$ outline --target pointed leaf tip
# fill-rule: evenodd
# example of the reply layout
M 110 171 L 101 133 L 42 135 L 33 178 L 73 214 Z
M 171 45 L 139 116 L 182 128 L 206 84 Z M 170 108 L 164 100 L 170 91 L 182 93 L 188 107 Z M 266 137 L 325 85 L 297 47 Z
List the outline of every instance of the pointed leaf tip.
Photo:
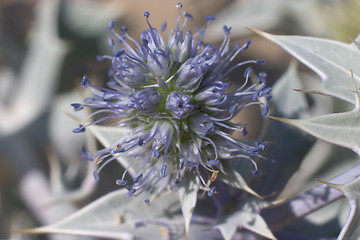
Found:
M 262 31 L 251 27 L 247 27 L 247 25 L 245 28 L 250 31 L 256 34 L 264 36 L 263 35 L 265 32 Z
M 326 185 L 339 191 L 342 192 L 339 187 L 339 185 L 332 183 L 319 179 L 315 179 L 315 180 L 320 182 Z
M 185 180 L 185 178 L 182 182 L 182 186 L 180 187 L 178 192 L 179 194 L 181 205 L 181 209 L 184 217 L 185 223 L 186 239 L 188 239 L 189 233 L 190 222 L 194 211 L 197 200 L 198 186 L 198 184 L 194 181 L 189 180 L 189 181 Z
M 268 118 L 282 122 L 290 124 L 292 123 L 288 120 L 290 119 L 283 118 L 272 116 L 267 116 Z
M 274 35 L 250 28 L 247 29 L 271 41 L 281 47 L 294 57 L 312 70 L 322 79 L 322 83 L 314 88 L 312 92 L 330 96 L 338 98 L 354 104 L 354 97 L 348 89 L 352 89 L 352 83 L 348 75 L 349 69 L 352 69 L 355 73 L 354 78 L 355 82 L 360 83 L 360 67 L 358 63 L 360 60 L 360 51 L 352 45 L 337 41 L 322 38 L 299 36 Z

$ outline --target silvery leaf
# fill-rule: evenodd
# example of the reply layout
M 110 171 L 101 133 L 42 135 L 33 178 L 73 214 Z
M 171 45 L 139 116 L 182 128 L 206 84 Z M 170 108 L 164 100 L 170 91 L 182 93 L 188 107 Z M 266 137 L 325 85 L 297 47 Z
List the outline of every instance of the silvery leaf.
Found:
M 223 216 L 217 221 L 217 225 L 214 227 L 220 230 L 226 240 L 231 240 L 238 227 L 239 228 L 247 229 L 261 236 L 265 237 L 269 239 L 276 239 L 267 225 L 263 218 L 261 217 L 260 212 L 263 209 L 279 204 L 281 202 L 268 202 L 264 200 L 257 198 L 248 198 L 241 207 L 232 213 L 228 215 Z
M 277 80 L 272 89 L 272 96 L 271 102 L 275 105 L 276 111 L 282 116 L 291 118 L 292 117 L 303 117 L 309 115 L 309 107 L 304 94 L 294 91 L 294 89 L 302 89 L 303 85 L 298 74 L 296 61 L 291 61 L 289 66 L 286 72 Z
M 185 221 L 186 237 L 188 238 L 190 223 L 195 207 L 197 200 L 198 188 L 198 184 L 193 180 L 183 179 L 183 180 L 180 187 L 178 191 L 180 199 L 181 205 L 182 214 L 183 214 Z
M 294 126 L 316 137 L 331 143 L 348 148 L 359 154 L 360 154 L 360 129 L 359 124 L 360 120 L 359 107 L 359 95 L 355 93 L 357 101 L 356 106 L 352 111 L 341 113 L 335 113 L 311 118 L 305 119 L 287 119 L 272 117 L 271 118 L 281 121 Z
M 248 29 L 277 44 L 301 62 L 311 69 L 322 78 L 322 83 L 317 87 L 308 89 L 304 92 L 313 93 L 317 93 L 335 97 L 342 99 L 355 105 L 354 89 L 353 80 L 351 76 L 351 70 L 353 71 L 355 84 L 360 87 L 360 65 L 358 64 L 360 61 L 360 52 L 358 48 L 352 44 L 348 44 L 332 40 L 312 37 L 296 36 L 275 35 L 267 33 L 251 28 Z
M 37 6 L 36 13 L 36 19 L 31 34 L 29 48 L 19 75 L 12 75 L 12 83 L 17 84 L 15 92 L 11 94 L 12 100 L 7 104 L 0 102 L 0 134 L 5 135 L 13 133 L 27 125 L 40 115 L 48 106 L 51 102 L 55 88 L 59 70 L 62 59 L 67 49 L 64 43 L 59 40 L 56 33 L 57 15 L 59 1 L 40 1 Z
M 173 193 L 169 194 L 165 194 L 158 198 L 148 206 L 144 202 L 143 197 L 138 197 L 130 199 L 126 197 L 127 190 L 123 189 L 108 194 L 95 201 L 72 215 L 57 223 L 51 225 L 33 229 L 21 230 L 20 233 L 43 234 L 65 234 L 100 237 L 112 239 L 169 239 L 170 235 L 179 235 L 183 234 L 183 219 L 179 218 L 180 206 L 177 195 Z
M 348 217 L 338 237 L 338 240 L 349 239 L 360 239 L 360 210 L 359 206 L 360 198 L 360 177 L 357 177 L 356 179 L 344 184 L 336 184 L 323 181 L 320 181 L 333 188 L 341 192 L 345 195 L 349 202 L 350 206 L 350 212 Z

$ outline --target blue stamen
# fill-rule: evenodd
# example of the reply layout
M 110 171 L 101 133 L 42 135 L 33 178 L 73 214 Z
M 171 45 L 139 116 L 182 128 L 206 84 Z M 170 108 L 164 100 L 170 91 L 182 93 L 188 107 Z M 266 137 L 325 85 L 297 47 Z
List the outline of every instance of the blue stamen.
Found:
M 193 19 L 193 16 L 189 13 L 185 12 L 184 15 L 184 17 L 189 19 Z
M 100 177 L 97 171 L 94 171 L 93 174 L 93 176 L 96 182 L 99 182 L 100 178 Z
M 120 180 L 116 180 L 116 184 L 120 186 L 124 186 L 128 184 L 129 183 L 125 180 L 118 179 Z
M 110 21 L 107 28 L 109 30 L 113 29 L 113 28 L 115 24 L 115 22 L 114 21 Z
M 214 130 L 214 125 L 212 125 L 204 131 L 204 133 L 205 135 L 210 132 Z
M 207 193 L 210 198 L 214 193 L 215 191 L 215 187 L 213 187 L 207 192 L 209 193 Z
M 163 165 L 161 171 L 161 176 L 164 177 L 166 176 L 166 173 L 167 165 Z
M 252 69 L 253 68 L 249 67 L 245 70 L 244 75 L 245 76 L 243 77 L 248 78 L 252 75 Z
M 181 171 L 184 167 L 184 161 L 181 157 L 179 160 L 179 168 Z
M 249 46 L 251 43 L 251 39 L 248 39 L 243 46 L 244 50 L 246 50 Z
M 214 166 L 219 164 L 221 162 L 218 160 L 209 160 L 208 162 L 207 160 L 207 165 L 210 166 Z
M 247 136 L 248 134 L 248 132 L 246 128 L 245 127 L 244 125 L 241 130 L 241 131 L 243 135 L 243 136 Z
M 82 104 L 78 103 L 74 103 L 70 105 L 74 108 L 74 111 L 79 111 L 83 109 L 84 107 Z
M 158 150 L 159 149 L 154 149 L 154 155 L 156 158 L 160 158 L 160 154 Z
M 113 48 L 114 46 L 114 41 L 110 36 L 108 39 L 108 44 L 110 48 Z
M 133 183 L 136 183 L 142 179 L 143 175 L 141 172 L 140 174 L 135 177 L 133 181 L 135 182 Z
M 176 8 L 181 9 L 183 6 L 183 4 L 179 2 L 179 3 L 176 4 Z
M 261 114 L 263 117 L 267 115 L 269 111 L 269 107 L 270 106 L 266 105 L 265 106 L 261 108 Z
M 231 108 L 230 106 L 229 113 L 232 114 L 236 111 L 236 110 L 238 107 L 238 103 L 235 103 Z
M 80 85 L 81 86 L 85 88 L 87 88 L 90 84 L 90 82 L 87 76 L 85 74 L 82 79 L 82 81 Z
M 166 21 L 162 22 L 161 27 L 161 28 L 160 32 L 164 32 L 165 31 L 167 26 L 167 22 Z
M 81 146 L 82 158 L 87 159 L 89 161 L 93 161 L 93 157 L 90 156 L 85 146 Z
M 126 150 L 123 148 L 118 148 L 120 149 L 116 149 L 112 152 L 115 154 L 120 153 L 124 153 Z
M 131 197 L 137 190 L 135 188 L 131 188 L 128 192 L 126 196 L 129 197 Z
M 230 34 L 230 32 L 232 28 L 231 27 L 227 27 L 225 24 L 223 27 L 223 29 L 226 35 L 227 33 L 227 35 Z
M 85 132 L 85 127 L 83 125 L 79 124 L 79 127 L 73 130 L 73 133 L 81 133 Z
M 214 16 L 209 16 L 205 17 L 206 22 L 207 21 L 211 21 L 216 19 L 216 17 Z
M 98 62 L 102 62 L 104 59 L 101 55 L 98 55 L 97 54 L 96 59 Z
M 186 167 L 191 167 L 189 168 L 193 167 L 197 167 L 198 165 L 198 163 L 193 161 L 186 161 Z

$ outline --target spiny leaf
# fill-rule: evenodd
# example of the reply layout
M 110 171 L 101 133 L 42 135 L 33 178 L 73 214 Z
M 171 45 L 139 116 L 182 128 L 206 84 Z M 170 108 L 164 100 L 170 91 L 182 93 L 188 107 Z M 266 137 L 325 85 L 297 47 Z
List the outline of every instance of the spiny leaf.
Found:
M 355 108 L 353 111 L 342 113 L 337 113 L 331 114 L 305 119 L 286 119 L 274 117 L 270 117 L 270 118 L 281 121 L 299 128 L 308 133 L 316 137 L 329 142 L 351 149 L 356 153 L 360 154 L 360 116 L 359 109 Z
M 301 89 L 303 86 L 299 77 L 297 69 L 297 63 L 294 59 L 290 63 L 289 67 L 279 80 L 277 80 L 273 88 L 272 93 L 273 97 L 272 97 L 271 101 L 275 106 L 277 111 L 282 116 L 290 118 L 293 117 L 303 117 L 309 115 L 309 108 L 304 94 L 298 93 L 300 92 L 290 91 L 293 89 Z
M 185 220 L 186 238 L 187 240 L 188 238 L 189 228 L 191 219 L 194 211 L 197 199 L 198 185 L 195 181 L 192 180 L 190 181 L 184 178 L 179 189 L 179 191 L 178 191 L 181 203 L 181 209 Z
M 360 202 L 360 177 L 355 178 L 357 179 L 345 184 L 336 184 L 327 182 L 320 180 L 319 181 L 326 184 L 331 187 L 343 193 L 347 198 L 349 202 L 350 206 L 350 212 L 348 218 L 345 223 L 338 237 L 338 240 L 347 239 L 360 239 L 360 210 L 359 206 Z
M 322 83 L 317 87 L 306 90 L 306 92 L 323 94 L 339 98 L 349 102 L 355 105 L 355 99 L 353 93 L 353 82 L 350 76 L 350 69 L 355 73 L 354 77 L 356 85 L 360 85 L 360 51 L 355 46 L 340 42 L 326 39 L 311 37 L 274 35 L 251 28 L 247 28 L 250 30 L 277 44 L 300 61 L 311 69 L 322 78 Z
M 222 174 L 220 178 L 222 181 L 232 186 L 245 191 L 259 198 L 263 198 L 258 194 L 254 191 L 254 190 L 250 188 L 244 179 L 235 169 L 230 167 L 224 166 L 224 167 L 226 174 Z
M 286 227 L 297 221 L 302 218 L 306 215 L 317 210 L 342 197 L 343 196 L 340 192 L 323 185 L 319 185 L 305 192 L 299 194 L 287 202 L 276 207 L 262 212 L 262 215 L 266 220 L 270 226 L 273 231 L 277 231 Z M 360 164 L 358 164 L 343 172 L 331 180 L 340 184 L 349 182 L 354 180 L 359 176 L 360 168 Z M 291 210 L 289 213 L 289 208 Z
M 164 195 L 152 202 L 150 206 L 145 205 L 143 198 L 137 197 L 130 200 L 125 197 L 127 191 L 124 188 L 123 190 L 115 191 L 104 196 L 92 203 L 65 219 L 55 224 L 38 228 L 18 231 L 20 233 L 42 234 L 51 233 L 103 237 L 114 239 L 168 239 L 170 234 L 180 235 L 184 232 L 180 230 L 183 225 L 183 221 L 180 217 L 180 207 L 177 195 L 173 194 Z
M 268 202 L 264 200 L 256 198 L 248 198 L 242 206 L 238 210 L 231 214 L 222 217 L 218 220 L 217 225 L 213 228 L 216 228 L 220 230 L 226 240 L 231 240 L 237 228 L 244 228 L 249 230 L 261 236 L 271 239 L 276 239 L 260 214 L 261 210 L 278 204 L 278 202 Z

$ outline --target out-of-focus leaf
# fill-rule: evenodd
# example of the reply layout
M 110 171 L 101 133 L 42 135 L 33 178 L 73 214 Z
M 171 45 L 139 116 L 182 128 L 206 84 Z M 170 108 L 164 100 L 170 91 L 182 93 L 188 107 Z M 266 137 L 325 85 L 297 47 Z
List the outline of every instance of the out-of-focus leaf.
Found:
M 282 116 L 290 118 L 293 117 L 305 117 L 309 115 L 309 108 L 304 94 L 290 90 L 297 89 L 302 89 L 303 87 L 297 71 L 297 65 L 295 60 L 290 62 L 290 64 L 287 70 L 275 84 L 272 90 L 272 96 L 273 96 L 271 100 L 272 104 L 276 105 L 277 112 Z
M 263 138 L 271 143 L 266 153 L 267 157 L 274 160 L 276 163 L 272 165 L 269 161 L 259 162 L 259 168 L 264 170 L 264 176 L 259 176 L 260 180 L 257 182 L 257 186 L 252 185 L 257 191 L 263 195 L 273 194 L 274 192 L 278 193 L 282 191 L 288 181 L 299 168 L 304 157 L 314 143 L 314 139 L 301 131 L 290 126 L 285 125 L 281 123 L 266 119 L 265 123 L 272 126 L 267 127 L 265 136 Z M 308 116 L 313 109 L 321 108 L 317 105 L 321 105 L 323 96 L 318 95 L 314 100 L 312 108 L 307 104 L 304 94 L 290 90 L 302 87 L 303 83 L 299 76 L 294 60 L 289 66 L 287 70 L 275 84 L 273 87 L 273 98 L 270 99 L 271 113 L 273 115 L 289 118 L 291 117 Z M 328 101 L 325 105 L 329 105 Z
M 281 47 L 311 69 L 322 78 L 322 83 L 317 87 L 305 90 L 304 92 L 324 94 L 342 99 L 355 105 L 353 81 L 351 77 L 350 71 L 354 71 L 354 80 L 359 87 L 360 83 L 360 65 L 358 64 L 360 61 L 360 52 L 358 48 L 353 45 L 331 40 L 313 37 L 295 36 L 290 36 L 274 35 L 251 28 L 248 29 L 279 45 Z
M 230 4 L 219 13 L 217 15 L 217 20 L 212 23 L 209 27 L 209 32 L 207 36 L 213 41 L 222 41 L 224 36 L 220 30 L 224 24 L 232 27 L 232 36 L 237 37 L 247 35 L 249 34 L 243 26 L 251 26 L 255 28 L 260 28 L 266 30 L 274 29 L 280 27 L 284 31 L 293 31 L 294 25 L 297 27 L 297 31 L 303 31 L 310 35 L 322 34 L 325 28 L 325 21 L 319 17 L 318 11 L 321 9 L 321 5 L 316 1 L 273 1 L 269 0 L 247 1 L 242 1 L 238 0 Z
M 307 154 L 302 162 L 300 167 L 298 171 L 290 178 L 283 190 L 279 195 L 278 198 L 282 199 L 283 198 L 290 198 L 299 193 L 307 189 L 308 185 L 316 183 L 314 180 L 314 175 L 316 171 L 323 167 L 332 152 L 333 145 L 324 141 L 318 140 L 313 146 Z M 316 159 L 316 161 L 313 160 Z
M 19 231 L 23 233 L 41 234 L 48 233 L 52 233 L 91 236 L 115 239 L 169 239 L 169 235 L 176 236 L 183 234 L 183 219 L 178 217 L 180 212 L 180 206 L 177 194 L 172 193 L 163 195 L 147 206 L 141 196 L 130 199 L 125 197 L 127 191 L 125 189 L 112 192 L 104 196 L 65 219 L 55 224 L 38 228 Z
M 332 144 L 318 139 L 317 141 L 304 158 L 300 166 L 298 171 L 294 173 L 285 186 L 283 191 L 279 194 L 278 198 L 282 199 L 285 198 L 289 199 L 298 193 L 303 192 L 314 187 L 318 184 L 314 179 L 318 178 L 325 179 L 329 179 L 347 170 L 359 161 L 357 154 L 349 150 L 339 146 L 335 146 Z
M 248 198 L 245 202 L 241 207 L 231 214 L 222 217 L 218 220 L 217 225 L 213 228 L 216 228 L 220 230 L 226 240 L 230 240 L 233 236 L 238 227 L 247 229 L 261 236 L 271 239 L 276 239 L 268 227 L 265 221 L 260 215 L 261 210 L 275 205 L 280 202 L 268 202 L 264 200 L 257 198 Z
M 234 187 L 245 191 L 257 197 L 261 198 L 261 196 L 254 191 L 254 190 L 250 188 L 244 179 L 241 175 L 241 174 L 236 171 L 235 168 L 231 167 L 224 166 L 225 172 L 227 174 L 222 174 L 220 178 L 222 181 Z
M 196 239 L 217 240 L 222 239 L 222 237 L 221 232 L 216 229 L 211 229 L 209 228 L 213 225 L 213 221 L 208 221 L 200 223 L 196 221 L 192 221 L 191 224 L 191 226 L 189 230 L 189 239 L 191 240 Z
M 31 33 L 29 48 L 20 73 L 15 80 L 15 74 L 12 83 L 18 85 L 13 89 L 17 89 L 11 96 L 10 102 L 7 104 L 0 102 L 0 134 L 7 135 L 16 132 L 28 124 L 41 114 L 51 102 L 53 96 L 55 85 L 62 59 L 66 51 L 66 46 L 57 37 L 56 28 L 57 14 L 59 1 L 51 1 L 43 0 L 38 3 L 36 11 L 36 20 Z
M 81 99 L 77 91 L 72 91 L 70 92 L 64 93 L 57 96 L 55 98 L 51 109 L 49 121 L 49 133 L 51 142 L 59 156 L 68 162 L 65 164 L 69 164 L 71 160 L 80 156 L 79 151 L 80 147 L 84 144 L 85 140 L 85 136 L 73 133 L 74 125 L 75 121 L 70 117 L 66 113 L 71 110 L 70 103 L 80 102 Z M 80 111 L 76 112 L 76 116 L 82 119 L 86 119 L 86 111 Z
M 86 128 L 86 129 L 90 131 L 104 147 L 109 147 L 121 138 L 123 137 L 130 132 L 130 130 L 126 128 L 120 127 L 114 127 L 95 125 L 93 125 Z
M 360 154 L 360 124 L 360 116 L 359 107 L 360 97 L 355 93 L 357 99 L 355 108 L 351 111 L 342 113 L 337 113 L 331 114 L 305 119 L 287 119 L 272 117 L 271 118 L 281 121 L 299 128 L 304 131 L 316 137 L 326 141 L 332 143 L 348 148 L 359 154 Z
M 345 184 L 336 184 L 327 182 L 320 180 L 320 181 L 333 188 L 343 193 L 347 198 L 349 202 L 350 206 L 350 212 L 347 220 L 340 233 L 338 237 L 339 240 L 346 239 L 360 239 L 360 210 L 359 206 L 360 200 L 360 177 L 355 178 L 357 179 Z
M 56 206 L 47 206 L 54 198 L 53 192 L 49 185 L 48 180 L 44 173 L 43 173 L 38 170 L 33 170 L 26 173 L 21 180 L 19 186 L 20 190 L 20 194 L 23 200 L 31 211 L 41 224 L 51 224 L 67 216 L 72 213 L 76 210 L 75 206 L 67 202 Z
M 270 209 L 266 209 L 261 215 L 266 219 L 266 222 L 270 225 L 270 229 L 275 232 L 289 225 L 302 218 L 306 215 L 318 209 L 323 207 L 336 200 L 343 196 L 340 192 L 327 186 L 319 185 L 314 188 L 300 194 L 289 201 L 283 204 Z M 342 184 L 352 181 L 359 177 L 360 164 L 355 166 L 333 178 L 331 181 L 336 182 Z
M 197 201 L 198 185 L 195 181 L 186 179 L 183 179 L 182 184 L 179 189 L 178 191 L 180 199 L 181 205 L 182 214 L 183 214 L 185 221 L 186 237 L 188 240 L 190 221 L 192 217 L 195 207 Z
M 96 1 L 89 1 L 86 3 L 86 7 L 84 7 L 84 3 L 80 1 L 63 1 L 64 7 L 64 20 L 68 27 L 78 34 L 85 35 L 83 36 L 90 37 L 97 36 L 104 33 L 105 27 L 108 25 L 109 21 L 114 20 L 122 16 L 126 12 L 125 5 L 120 2 L 122 1 L 110 1 L 106 2 Z

